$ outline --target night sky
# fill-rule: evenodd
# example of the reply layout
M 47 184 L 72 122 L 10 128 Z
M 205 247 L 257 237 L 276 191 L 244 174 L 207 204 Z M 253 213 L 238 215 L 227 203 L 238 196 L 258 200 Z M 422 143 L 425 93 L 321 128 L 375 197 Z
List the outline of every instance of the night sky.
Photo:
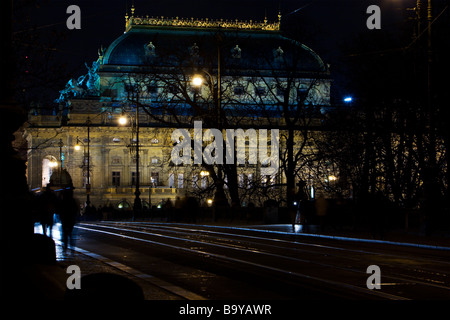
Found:
M 405 9 L 414 6 L 416 0 L 246 0 L 138 0 L 41 0 L 22 9 L 16 4 L 17 11 L 16 32 L 30 27 L 36 27 L 44 42 L 54 37 L 55 31 L 64 35 L 51 46 L 55 58 L 67 64 L 69 69 L 75 72 L 74 77 L 86 73 L 85 62 L 90 64 L 97 59 L 100 46 L 107 47 L 124 32 L 126 10 L 134 3 L 137 16 L 156 16 L 190 18 L 216 18 L 263 21 L 265 14 L 270 21 L 277 20 L 278 9 L 282 11 L 282 24 L 298 24 L 302 30 L 301 41 L 317 52 L 327 63 L 336 64 L 341 46 L 350 43 L 358 35 L 362 33 L 370 36 L 370 31 L 366 27 L 366 21 L 369 16 L 366 12 L 367 6 L 375 4 L 381 7 L 381 21 L 383 31 L 396 32 L 404 25 L 408 15 L 413 15 Z M 67 30 L 66 21 L 69 16 L 66 12 L 67 6 L 76 4 L 81 8 L 81 30 Z M 28 1 L 22 0 L 18 3 Z

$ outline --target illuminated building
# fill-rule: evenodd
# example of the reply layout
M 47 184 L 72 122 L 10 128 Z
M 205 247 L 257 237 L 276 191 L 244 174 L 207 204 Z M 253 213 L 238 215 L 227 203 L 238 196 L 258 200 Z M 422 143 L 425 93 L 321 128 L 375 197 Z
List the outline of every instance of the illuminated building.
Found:
M 282 131 L 286 123 L 279 115 L 280 101 L 287 99 L 293 104 L 303 104 L 320 111 L 330 103 L 330 83 L 328 67 L 315 52 L 306 46 L 283 36 L 280 30 L 281 15 L 277 22 L 231 21 L 222 20 L 140 17 L 134 16 L 134 7 L 130 16 L 126 16 L 125 33 L 119 37 L 106 49 L 100 49 L 98 60 L 89 67 L 89 74 L 68 82 L 59 99 L 61 110 L 55 115 L 41 115 L 36 111 L 30 115 L 30 124 L 25 135 L 29 143 L 28 168 L 28 183 L 32 190 L 45 186 L 55 160 L 59 159 L 59 139 L 63 140 L 64 167 L 71 175 L 77 196 L 83 201 L 90 181 L 90 200 L 96 205 L 132 206 L 133 202 L 138 168 L 140 197 L 144 206 L 150 201 L 155 205 L 168 198 L 195 194 L 206 201 L 214 196 L 210 193 L 194 191 L 207 189 L 213 179 L 203 167 L 176 166 L 171 163 L 171 151 L 174 145 L 170 135 L 176 128 L 189 127 L 195 119 L 203 121 L 203 128 L 252 128 L 267 127 L 269 122 Z M 236 173 L 239 187 L 243 193 L 242 202 L 254 201 L 250 192 L 245 191 L 257 185 L 283 181 L 283 175 L 260 177 L 258 171 L 262 164 L 238 166 Z M 74 150 L 78 140 L 87 144 L 88 126 L 90 134 L 88 156 L 81 150 Z M 137 167 L 135 147 L 139 140 L 139 164 Z M 291 79 L 291 87 L 286 95 L 286 89 Z M 297 64 L 292 71 L 285 67 Z M 225 190 L 229 181 L 224 176 Z M 136 110 L 139 115 L 136 123 Z

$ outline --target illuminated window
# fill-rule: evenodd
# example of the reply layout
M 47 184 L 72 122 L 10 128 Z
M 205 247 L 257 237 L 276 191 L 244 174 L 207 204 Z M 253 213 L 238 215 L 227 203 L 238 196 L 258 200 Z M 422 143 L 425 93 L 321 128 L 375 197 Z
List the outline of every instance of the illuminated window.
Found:
M 151 172 L 151 185 L 154 187 L 159 185 L 159 172 Z
M 183 187 L 183 179 L 184 181 L 183 177 L 183 174 L 178 174 L 178 188 L 182 189 Z
M 192 180 L 192 186 L 194 189 L 198 188 L 198 174 L 194 174 Z
M 171 173 L 169 175 L 169 187 L 172 188 L 174 187 L 174 175 L 175 174 Z
M 129 209 L 131 207 L 129 203 L 126 201 L 122 201 L 117 204 L 117 208 L 122 210 Z

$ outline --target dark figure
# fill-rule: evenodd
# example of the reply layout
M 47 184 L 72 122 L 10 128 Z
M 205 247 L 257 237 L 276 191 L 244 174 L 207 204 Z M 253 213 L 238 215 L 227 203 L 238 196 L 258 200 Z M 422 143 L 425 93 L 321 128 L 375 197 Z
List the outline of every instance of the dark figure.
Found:
M 69 188 L 70 189 L 65 189 L 62 193 L 59 208 L 59 214 L 62 226 L 62 234 L 63 248 L 65 253 L 70 241 L 70 245 L 73 245 L 73 239 L 72 235 L 74 226 L 76 221 L 76 217 L 78 216 L 80 207 L 78 202 L 73 196 L 73 189 Z
M 167 222 L 171 222 L 173 217 L 173 205 L 169 197 L 166 202 L 164 204 L 163 208 L 167 218 Z
M 42 226 L 44 236 L 47 235 L 47 229 L 49 229 L 49 236 L 52 237 L 53 221 L 53 216 L 56 211 L 57 201 L 56 195 L 53 193 L 49 187 L 46 187 L 39 199 L 39 220 Z
M 186 200 L 186 207 L 188 218 L 188 222 L 196 223 L 197 217 L 198 208 L 199 208 L 197 200 L 193 197 L 188 197 Z
M 289 211 L 291 219 L 292 227 L 293 232 L 295 232 L 295 226 L 297 221 L 299 215 L 300 220 L 300 224 L 304 225 L 306 222 L 305 216 L 306 214 L 305 208 L 305 204 L 308 200 L 307 194 L 304 189 L 306 185 L 302 180 L 298 184 L 299 190 L 294 196 L 292 202 L 288 204 Z

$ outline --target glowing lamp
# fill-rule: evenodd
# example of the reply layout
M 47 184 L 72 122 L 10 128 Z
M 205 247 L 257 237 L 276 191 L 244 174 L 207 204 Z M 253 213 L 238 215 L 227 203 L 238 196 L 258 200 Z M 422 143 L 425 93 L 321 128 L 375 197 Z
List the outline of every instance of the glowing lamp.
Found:
M 118 119 L 119 125 L 126 125 L 127 123 L 127 118 L 124 116 L 122 116 Z
M 200 87 L 203 83 L 203 80 L 201 76 L 194 76 L 192 80 L 192 85 L 196 87 Z
M 50 161 L 49 163 L 49 167 L 53 168 L 57 166 L 57 162 L 53 160 L 54 161 Z
M 352 102 L 353 98 L 349 96 L 350 97 L 345 97 L 344 100 L 344 102 L 348 103 Z

